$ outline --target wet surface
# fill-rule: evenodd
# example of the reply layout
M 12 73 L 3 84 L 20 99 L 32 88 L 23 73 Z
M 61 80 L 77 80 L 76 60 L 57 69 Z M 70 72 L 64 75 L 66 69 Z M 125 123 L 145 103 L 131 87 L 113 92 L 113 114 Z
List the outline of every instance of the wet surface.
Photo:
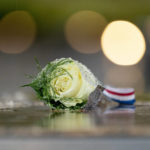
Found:
M 112 106 L 106 107 L 102 109 L 99 108 L 94 111 L 90 112 L 72 112 L 68 111 L 62 112 L 52 112 L 48 107 L 44 106 L 33 106 L 21 108 L 17 108 L 1 109 L 0 112 L 0 136 L 41 136 L 100 136 L 113 136 L 117 137 L 124 136 L 142 136 L 150 137 L 150 105 L 147 103 L 138 104 L 138 103 L 134 106 Z

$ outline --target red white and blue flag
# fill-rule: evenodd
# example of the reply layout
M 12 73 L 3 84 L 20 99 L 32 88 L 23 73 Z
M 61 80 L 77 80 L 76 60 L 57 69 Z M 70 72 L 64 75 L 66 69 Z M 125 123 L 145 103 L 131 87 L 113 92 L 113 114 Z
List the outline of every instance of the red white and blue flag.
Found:
M 107 86 L 106 86 L 103 92 L 104 95 L 110 99 L 121 104 L 131 105 L 135 103 L 135 92 L 133 88 L 118 88 Z

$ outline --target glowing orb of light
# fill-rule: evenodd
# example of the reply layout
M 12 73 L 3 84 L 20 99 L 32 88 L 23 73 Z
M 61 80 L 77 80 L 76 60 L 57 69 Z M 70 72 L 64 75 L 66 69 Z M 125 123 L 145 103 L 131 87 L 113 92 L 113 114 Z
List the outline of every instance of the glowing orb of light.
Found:
M 71 47 L 81 53 L 95 53 L 99 51 L 100 50 L 99 39 L 101 35 L 103 30 L 107 23 L 106 19 L 101 15 L 99 13 L 91 11 L 79 11 L 71 16 L 67 21 L 67 22 L 65 26 L 65 35 L 67 40 Z
M 12 54 L 15 53 L 20 53 L 26 50 L 30 47 L 33 42 L 35 38 L 36 30 L 36 26 L 34 21 L 31 15 L 25 11 L 14 11 L 4 16 L 0 23 L 0 50 L 3 52 Z
M 116 64 L 121 65 L 133 65 L 137 63 L 141 60 L 144 55 L 146 46 L 145 45 L 145 40 L 143 35 L 139 28 L 133 24 L 127 21 L 114 21 L 109 24 L 106 27 L 102 35 L 101 39 L 101 43 L 103 51 L 106 57 L 111 61 Z

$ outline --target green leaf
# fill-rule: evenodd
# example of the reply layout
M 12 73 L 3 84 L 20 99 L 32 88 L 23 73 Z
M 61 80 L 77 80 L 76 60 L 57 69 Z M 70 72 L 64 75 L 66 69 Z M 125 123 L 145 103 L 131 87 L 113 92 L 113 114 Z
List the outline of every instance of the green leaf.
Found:
M 38 57 L 34 57 L 35 63 L 36 61 L 37 68 L 40 72 L 42 69 L 42 68 L 37 58 Z

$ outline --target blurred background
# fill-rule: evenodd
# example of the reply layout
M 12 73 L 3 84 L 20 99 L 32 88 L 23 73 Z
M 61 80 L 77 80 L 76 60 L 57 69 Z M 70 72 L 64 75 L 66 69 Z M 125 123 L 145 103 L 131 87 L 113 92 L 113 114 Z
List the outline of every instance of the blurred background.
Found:
M 107 84 L 119 87 L 134 87 L 138 93 L 150 93 L 150 78 L 149 80 L 150 72 L 149 68 L 150 64 L 150 1 L 148 0 L 97 0 L 78 0 L 74 1 L 66 0 L 0 0 L 0 96 L 18 91 L 23 91 L 34 92 L 28 88 L 21 88 L 20 86 L 26 83 L 30 82 L 30 80 L 26 78 L 25 74 L 36 74 L 37 72 L 34 57 L 37 57 L 42 67 L 44 67 L 48 62 L 60 57 L 72 57 L 72 58 L 80 61 L 89 67 L 94 74 L 106 85 Z

